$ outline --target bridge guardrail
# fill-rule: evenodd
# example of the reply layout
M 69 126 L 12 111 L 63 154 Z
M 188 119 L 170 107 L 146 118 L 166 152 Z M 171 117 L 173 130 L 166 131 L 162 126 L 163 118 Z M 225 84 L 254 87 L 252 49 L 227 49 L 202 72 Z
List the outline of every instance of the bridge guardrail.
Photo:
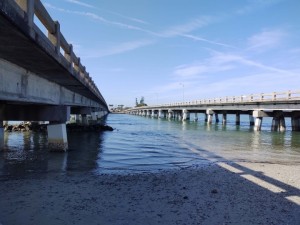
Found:
M 31 29 L 31 35 L 34 39 L 35 33 L 42 34 L 45 36 L 43 33 L 34 22 L 34 15 L 46 29 L 48 33 L 48 39 L 52 45 L 53 49 L 57 55 L 64 58 L 67 62 L 69 67 L 69 71 L 73 74 L 74 73 L 77 78 L 83 85 L 87 87 L 99 98 L 104 102 L 106 102 L 92 79 L 86 69 L 81 63 L 79 57 L 77 57 L 73 51 L 73 46 L 67 42 L 64 36 L 60 30 L 60 25 L 58 21 L 53 20 L 40 0 L 9 0 L 16 10 L 17 13 L 26 20 L 28 25 Z
M 288 91 L 284 92 L 279 92 L 265 93 L 255 94 L 236 96 L 224 97 L 209 99 L 197 100 L 185 102 L 178 102 L 152 106 L 139 107 L 138 109 L 157 107 L 166 107 L 171 106 L 169 107 L 180 106 L 190 106 L 203 105 L 224 104 L 230 104 L 237 103 L 235 104 L 248 103 L 269 102 L 291 101 L 293 101 L 300 100 L 300 91 Z

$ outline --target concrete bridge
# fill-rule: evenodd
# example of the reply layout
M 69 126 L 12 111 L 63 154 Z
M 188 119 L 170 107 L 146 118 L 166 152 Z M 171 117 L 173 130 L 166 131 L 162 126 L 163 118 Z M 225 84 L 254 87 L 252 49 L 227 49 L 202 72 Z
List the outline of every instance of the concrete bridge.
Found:
M 4 131 L 3 130 L 3 121 L 12 120 L 19 121 L 49 121 L 48 132 L 48 136 L 49 148 L 55 150 L 66 150 L 68 147 L 66 131 L 66 123 L 69 119 L 71 114 L 80 115 L 86 122 L 86 115 L 91 115 L 95 120 L 105 116 L 108 112 L 108 108 L 105 100 L 78 57 L 74 53 L 72 49 L 72 45 L 68 43 L 60 30 L 60 26 L 58 22 L 53 20 L 43 5 L 39 0 L 1 0 L 0 3 L 0 149 L 3 148 Z M 33 20 L 39 20 L 44 27 L 46 34 L 44 34 Z
M 285 92 L 275 92 L 268 94 L 255 94 L 239 96 L 194 101 L 151 106 L 133 108 L 127 111 L 126 113 L 143 116 L 148 116 L 160 118 L 165 118 L 182 120 L 186 120 L 190 119 L 190 114 L 194 112 L 194 119 L 198 121 L 198 113 L 204 113 L 206 123 L 213 123 L 213 117 L 215 117 L 215 122 L 218 123 L 220 113 L 222 116 L 222 125 L 226 124 L 228 114 L 234 114 L 236 118 L 236 124 L 240 126 L 240 115 L 243 114 L 249 115 L 249 125 L 254 126 L 254 130 L 260 131 L 262 123 L 264 117 L 271 117 L 273 118 L 271 130 L 276 131 L 285 131 L 286 127 L 285 122 L 285 118 L 287 117 L 291 118 L 292 130 L 295 131 L 300 131 L 300 91 L 289 91 Z

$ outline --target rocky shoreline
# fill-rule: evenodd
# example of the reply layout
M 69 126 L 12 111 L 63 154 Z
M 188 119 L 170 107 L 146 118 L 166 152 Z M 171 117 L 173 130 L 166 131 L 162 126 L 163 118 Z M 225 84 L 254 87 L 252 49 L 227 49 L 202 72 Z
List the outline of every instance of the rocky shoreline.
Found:
M 47 132 L 47 124 L 40 124 L 36 122 L 21 122 L 23 123 L 11 125 L 13 124 L 8 124 L 4 125 L 4 131 L 9 132 L 24 132 L 28 131 L 41 132 Z M 72 123 L 70 123 L 66 125 L 67 129 L 67 131 L 74 132 L 94 132 L 109 131 L 113 131 L 113 128 L 107 125 L 99 124 L 84 125 L 80 124 Z

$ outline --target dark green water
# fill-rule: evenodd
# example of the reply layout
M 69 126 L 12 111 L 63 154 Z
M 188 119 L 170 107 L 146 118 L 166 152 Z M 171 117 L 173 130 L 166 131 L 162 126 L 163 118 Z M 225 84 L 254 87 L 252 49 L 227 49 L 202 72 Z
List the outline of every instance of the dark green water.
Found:
M 4 151 L 0 153 L 0 175 L 9 177 L 28 176 L 34 176 L 38 174 L 78 172 L 91 172 L 96 174 L 109 173 L 155 172 L 163 170 L 193 166 L 204 166 L 212 162 L 227 161 L 232 161 L 236 162 L 243 161 L 288 164 L 300 164 L 300 132 L 290 132 L 290 123 L 287 119 L 287 132 L 270 132 L 270 120 L 264 120 L 262 132 L 255 132 L 248 126 L 248 117 L 242 117 L 241 126 L 234 126 L 234 118 L 229 117 L 226 127 L 219 124 L 206 125 L 201 117 L 198 122 L 191 121 L 183 122 L 149 118 L 129 115 L 109 114 L 106 123 L 116 129 L 112 132 L 94 133 L 68 133 L 69 149 L 67 153 L 57 153 L 49 152 L 47 148 L 47 134 L 33 133 L 5 133 L 6 146 Z

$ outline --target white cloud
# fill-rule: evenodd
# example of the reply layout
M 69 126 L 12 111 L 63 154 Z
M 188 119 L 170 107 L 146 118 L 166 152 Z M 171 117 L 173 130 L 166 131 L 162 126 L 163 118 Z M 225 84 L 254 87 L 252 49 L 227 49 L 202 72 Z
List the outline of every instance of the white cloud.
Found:
M 295 89 L 299 86 L 300 82 L 295 82 L 298 76 L 298 72 L 288 71 L 289 75 L 283 74 L 275 74 L 269 71 L 264 72 L 254 73 L 248 75 L 243 75 L 227 79 L 216 81 L 204 86 L 199 87 L 197 93 L 191 93 L 189 94 L 201 96 L 202 92 L 204 96 L 208 94 L 213 97 L 219 96 L 224 97 L 227 95 L 239 95 L 258 94 L 262 92 L 267 93 L 271 93 L 275 91 L 286 91 L 291 89 Z
M 141 28 L 141 27 L 128 24 L 120 22 L 109 20 L 96 14 L 91 12 L 79 11 L 74 11 L 54 6 L 48 3 L 44 3 L 46 7 L 62 12 L 66 13 L 79 15 L 87 17 L 100 22 L 106 24 L 129 30 L 134 30 L 143 32 L 159 38 L 170 38 L 180 36 L 194 40 L 201 41 L 225 47 L 233 47 L 223 43 L 211 41 L 210 40 L 198 37 L 188 34 L 188 33 L 196 30 L 202 27 L 206 26 L 219 20 L 219 18 L 215 17 L 208 16 L 204 16 L 194 19 L 189 22 L 168 28 L 161 32 L 154 32 L 150 30 Z M 127 17 L 120 14 L 114 12 L 108 11 L 108 12 L 122 17 L 142 24 L 148 24 L 144 21 L 131 17 Z M 79 1 L 75 0 L 67 0 L 74 3 L 79 3 Z
M 289 70 L 286 70 L 272 66 L 266 65 L 262 63 L 249 59 L 241 55 L 232 53 L 226 53 L 214 52 L 212 56 L 208 61 L 213 65 L 219 66 L 220 65 L 229 65 L 236 65 L 234 66 L 243 65 L 250 66 L 256 68 L 266 71 L 269 71 L 284 74 L 289 74 Z
M 256 34 L 248 39 L 248 50 L 254 50 L 263 51 L 267 49 L 273 48 L 281 44 L 285 36 L 286 38 L 287 34 L 285 31 L 281 30 L 266 30 L 262 32 L 257 34 Z
M 119 22 L 108 20 L 94 13 L 82 11 L 74 11 L 62 8 L 56 7 L 48 3 L 43 4 L 48 8 L 52 9 L 65 13 L 74 14 L 84 16 L 92 19 L 103 23 L 106 24 L 119 27 L 125 29 L 132 30 L 136 30 L 140 31 L 153 35 L 157 36 L 159 35 L 155 33 L 145 29 L 135 26 L 133 26 L 129 24 Z
M 89 8 L 97 8 L 89 4 L 76 0 L 65 0 L 65 1 L 75 4 Z
M 182 77 L 192 77 L 199 74 L 204 73 L 208 70 L 208 67 L 203 65 L 192 65 L 190 66 L 180 66 L 176 69 L 174 73 Z
M 208 16 L 202 16 L 202 17 L 195 19 L 187 23 L 171 27 L 160 33 L 161 36 L 166 37 L 172 37 L 188 33 L 210 24 L 216 20 L 215 18 Z
M 100 51 L 90 53 L 86 53 L 83 57 L 88 58 L 96 58 L 113 55 L 120 54 L 137 49 L 145 46 L 150 45 L 154 43 L 154 41 L 148 40 L 137 40 L 139 41 L 135 41 L 122 43 L 111 48 L 105 50 L 105 49 L 99 52 Z
M 104 11 L 114 15 L 117 15 L 118 16 L 134 22 L 142 24 L 149 24 L 149 23 L 143 20 L 132 17 L 126 16 L 119 13 L 108 10 L 102 10 Z
M 205 42 L 215 45 L 224 46 L 222 47 L 236 48 L 234 47 L 233 46 L 218 42 L 213 41 L 199 37 L 193 35 L 187 34 L 182 34 L 179 36 L 181 36 L 192 39 L 192 40 Z
M 175 82 L 189 82 L 191 85 L 191 90 L 200 88 L 207 91 L 208 93 L 212 92 L 216 92 L 215 86 L 220 86 L 219 89 L 226 87 L 226 91 L 238 84 L 240 90 L 243 90 L 243 85 L 252 87 L 251 83 L 257 87 L 262 87 L 263 84 L 277 84 L 277 87 L 281 87 L 278 84 L 282 78 L 295 77 L 295 72 L 290 69 L 283 69 L 270 65 L 266 65 L 260 62 L 246 58 L 241 55 L 230 53 L 213 52 L 209 58 L 200 62 L 182 65 L 176 67 L 173 72 Z M 261 77 L 261 74 L 267 74 L 267 78 Z M 218 77 L 218 82 L 210 83 Z M 276 77 L 280 77 L 277 82 L 272 80 L 277 78 Z M 201 87 L 205 84 L 205 88 Z

